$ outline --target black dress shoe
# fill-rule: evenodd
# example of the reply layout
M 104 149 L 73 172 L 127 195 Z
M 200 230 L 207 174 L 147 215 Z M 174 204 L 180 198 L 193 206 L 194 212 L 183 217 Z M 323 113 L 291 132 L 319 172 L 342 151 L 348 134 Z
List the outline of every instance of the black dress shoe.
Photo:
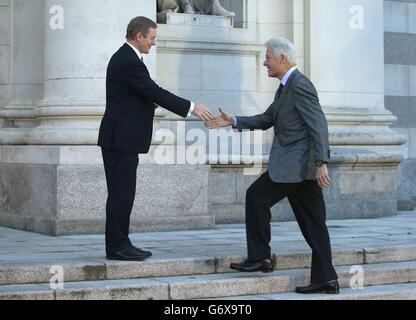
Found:
M 110 260 L 131 261 L 144 261 L 147 257 L 144 253 L 140 253 L 136 251 L 130 247 L 114 252 L 108 252 L 107 255 L 107 259 Z
M 324 284 L 318 285 L 316 285 L 312 284 L 306 287 L 297 287 L 296 289 L 296 293 L 305 294 L 325 293 L 328 294 L 339 294 L 339 284 L 337 280 L 335 280 Z
M 242 263 L 231 263 L 230 266 L 231 269 L 243 272 L 258 272 L 269 273 L 273 272 L 273 267 L 272 260 L 266 259 L 268 260 L 257 261 L 259 262 L 253 262 L 248 260 Z
M 152 252 L 143 250 L 132 245 L 130 248 L 136 252 L 142 255 L 145 255 L 146 257 L 147 258 L 152 256 Z

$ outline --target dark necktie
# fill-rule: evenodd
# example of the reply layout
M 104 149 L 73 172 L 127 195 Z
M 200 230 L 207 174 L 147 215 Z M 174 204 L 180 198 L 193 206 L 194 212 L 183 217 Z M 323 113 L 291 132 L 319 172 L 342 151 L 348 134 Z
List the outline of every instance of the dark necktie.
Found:
M 280 98 L 284 87 L 285 86 L 281 83 L 278 90 L 278 98 Z

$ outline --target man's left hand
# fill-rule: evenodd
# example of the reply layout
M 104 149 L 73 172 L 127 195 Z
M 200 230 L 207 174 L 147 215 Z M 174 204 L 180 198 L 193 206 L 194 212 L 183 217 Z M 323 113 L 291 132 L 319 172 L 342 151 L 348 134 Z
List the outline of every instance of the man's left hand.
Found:
M 332 182 L 330 177 L 328 169 L 327 164 L 325 164 L 320 167 L 318 167 L 316 173 L 317 181 L 320 187 L 324 189 L 330 187 Z

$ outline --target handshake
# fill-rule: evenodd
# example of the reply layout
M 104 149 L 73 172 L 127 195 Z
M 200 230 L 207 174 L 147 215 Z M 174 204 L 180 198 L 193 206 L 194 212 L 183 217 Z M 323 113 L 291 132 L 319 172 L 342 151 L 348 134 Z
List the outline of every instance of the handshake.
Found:
M 232 120 L 232 116 L 224 111 L 221 107 L 220 110 L 219 108 L 220 114 L 218 117 L 214 117 L 214 116 L 209 109 L 205 106 L 200 104 L 196 104 L 194 110 L 192 114 L 200 119 L 204 122 L 205 127 L 210 129 L 214 129 L 222 127 L 226 127 L 232 125 L 233 121 Z

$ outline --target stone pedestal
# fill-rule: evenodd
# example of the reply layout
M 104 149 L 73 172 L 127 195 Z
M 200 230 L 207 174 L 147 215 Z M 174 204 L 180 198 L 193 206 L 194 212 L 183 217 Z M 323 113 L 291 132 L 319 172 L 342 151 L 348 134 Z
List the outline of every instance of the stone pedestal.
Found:
M 0 152 L 0 226 L 20 229 L 55 235 L 103 232 L 105 224 L 106 184 L 100 148 L 89 146 L 2 146 Z M 137 193 L 131 219 L 131 231 L 212 228 L 216 219 L 208 212 L 208 188 L 209 166 L 161 165 L 153 164 L 150 157 L 142 156 L 140 160 L 137 184 Z
M 210 15 L 189 14 L 177 13 L 167 13 L 167 19 L 166 24 L 171 25 L 192 25 L 220 27 L 233 27 L 234 23 L 234 17 L 229 17 Z

